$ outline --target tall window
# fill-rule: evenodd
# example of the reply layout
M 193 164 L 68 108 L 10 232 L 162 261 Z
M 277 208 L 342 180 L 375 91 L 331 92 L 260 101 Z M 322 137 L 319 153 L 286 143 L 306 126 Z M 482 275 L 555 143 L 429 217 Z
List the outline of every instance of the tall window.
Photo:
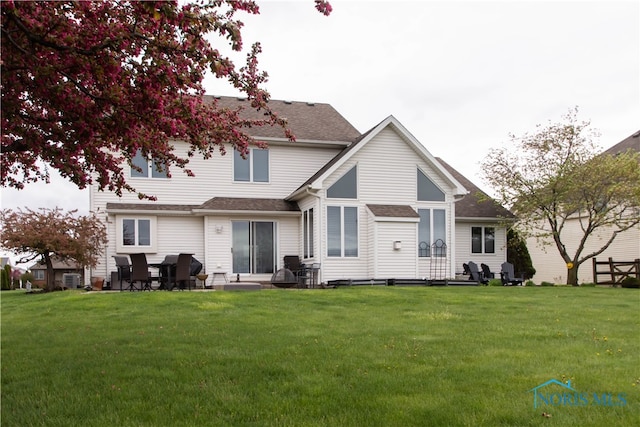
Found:
M 327 254 L 331 257 L 358 257 L 358 207 L 336 206 L 327 206 Z
M 471 239 L 472 253 L 484 253 L 491 254 L 495 253 L 495 227 L 471 227 Z
M 347 172 L 330 187 L 328 188 L 327 193 L 327 198 L 334 198 L 357 199 L 357 166 L 355 166 Z
M 237 150 L 234 150 L 234 181 L 239 182 L 269 182 L 269 151 L 266 149 L 251 149 L 244 160 Z
M 417 200 L 422 201 L 445 201 L 445 195 L 443 191 L 439 188 L 419 169 L 417 169 Z
M 314 212 L 313 208 L 303 211 L 303 255 L 304 259 L 313 258 L 314 256 Z
M 167 170 L 166 166 L 144 156 L 141 151 L 138 151 L 132 159 L 132 164 L 141 170 L 138 170 L 131 166 L 131 177 L 140 177 L 163 178 L 168 178 Z
M 431 248 L 434 242 L 441 240 L 446 244 L 446 211 L 443 209 L 418 209 L 420 220 L 418 227 L 418 257 L 431 257 Z

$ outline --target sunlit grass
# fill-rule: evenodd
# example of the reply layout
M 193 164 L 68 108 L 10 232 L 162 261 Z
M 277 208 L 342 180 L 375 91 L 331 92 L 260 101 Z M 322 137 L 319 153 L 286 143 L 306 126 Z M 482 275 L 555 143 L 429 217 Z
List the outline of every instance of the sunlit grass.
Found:
M 445 425 L 449 426 L 544 425 L 551 423 L 541 412 L 551 413 L 553 426 L 636 425 L 640 414 L 640 292 L 632 289 L 586 288 L 433 288 L 361 287 L 330 290 L 266 290 L 259 292 L 56 293 L 30 296 L 16 291 L 2 293 L 2 426 L 191 426 L 195 425 L 262 426 L 378 426 Z M 550 407 L 533 409 L 532 388 L 552 378 L 568 381 L 581 392 L 626 393 L 626 406 Z

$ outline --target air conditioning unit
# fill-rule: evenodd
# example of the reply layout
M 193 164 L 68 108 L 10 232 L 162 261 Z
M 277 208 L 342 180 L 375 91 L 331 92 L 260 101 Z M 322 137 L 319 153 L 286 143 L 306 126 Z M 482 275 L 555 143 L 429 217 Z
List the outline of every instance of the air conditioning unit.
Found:
M 66 273 L 64 274 L 63 275 L 63 286 L 70 289 L 76 289 L 80 287 L 81 283 L 81 275 L 76 273 Z

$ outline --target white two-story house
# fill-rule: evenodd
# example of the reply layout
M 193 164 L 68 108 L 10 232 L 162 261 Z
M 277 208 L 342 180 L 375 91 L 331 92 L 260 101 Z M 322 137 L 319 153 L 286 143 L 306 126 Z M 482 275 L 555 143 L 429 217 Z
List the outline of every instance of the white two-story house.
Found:
M 170 178 L 155 170 L 152 159 L 135 159 L 144 172 L 132 171 L 129 181 L 138 191 L 157 196 L 157 201 L 139 201 L 136 194 L 117 195 L 91 189 L 91 209 L 105 219 L 108 229 L 109 243 L 92 275 L 108 277 L 116 269 L 113 256 L 144 252 L 150 262 L 161 262 L 167 254 L 190 253 L 203 264 L 206 273 L 224 272 L 234 279 L 239 275 L 241 280 L 269 281 L 273 273 L 283 266 L 283 256 L 298 255 L 302 262 L 316 264 L 320 283 L 338 279 L 391 278 L 454 278 L 466 261 L 485 262 L 496 272 L 506 259 L 506 232 L 497 219 L 511 214 L 490 202 L 480 203 L 475 195 L 478 189 L 455 170 L 437 159 L 392 115 L 362 134 L 328 104 L 279 101 L 272 100 L 270 106 L 287 120 L 298 141 L 289 142 L 280 128 L 264 127 L 249 130 L 253 137 L 268 144 L 266 149 L 253 147 L 245 160 L 235 150 L 209 159 L 193 157 L 189 165 L 196 177 L 177 172 Z M 249 103 L 238 98 L 220 97 L 218 105 L 231 108 Z M 187 144 L 175 140 L 176 152 L 186 154 Z

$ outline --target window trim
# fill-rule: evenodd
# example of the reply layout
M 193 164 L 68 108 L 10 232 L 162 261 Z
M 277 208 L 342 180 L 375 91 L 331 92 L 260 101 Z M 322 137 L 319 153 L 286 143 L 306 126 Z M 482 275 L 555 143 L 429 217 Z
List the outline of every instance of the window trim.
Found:
M 157 219 L 155 216 L 133 215 L 117 215 L 115 223 L 116 225 L 116 251 L 119 253 L 137 253 L 141 252 L 150 253 L 157 253 Z M 124 220 L 136 220 L 136 229 L 138 229 L 138 223 L 142 220 L 149 220 L 150 245 L 140 245 L 136 243 L 135 245 L 125 245 L 123 235 L 124 228 L 123 224 Z
M 315 240 L 314 236 L 315 222 L 314 208 L 310 208 L 303 211 L 303 259 L 310 259 L 315 258 L 315 253 L 314 246 Z
M 494 226 L 471 226 L 470 230 L 471 242 L 471 254 L 479 254 L 496 255 L 496 234 L 497 228 Z M 493 229 L 493 252 L 488 252 L 486 247 L 487 245 L 487 236 L 486 229 Z M 474 236 L 474 229 L 480 229 L 480 243 L 481 247 L 479 252 L 474 250 L 474 246 L 473 242 Z
M 134 170 L 132 165 L 129 168 L 129 174 L 131 179 L 168 179 L 169 177 L 167 167 L 159 164 L 152 158 L 148 156 L 147 161 L 146 170 L 140 165 L 142 172 L 138 172 Z M 135 160 L 142 161 L 144 160 L 139 150 L 131 160 L 132 164 L 136 164 Z M 157 164 L 161 166 L 163 170 L 162 175 L 156 168 Z M 142 173 L 139 176 L 138 173 Z
M 417 167 L 416 180 L 416 200 L 419 202 L 446 202 L 446 192 L 430 178 L 428 174 L 423 171 L 420 167 Z M 430 182 L 433 187 L 440 192 L 442 196 L 435 199 L 429 198 L 421 198 L 420 174 L 429 182 Z
M 356 164 L 348 170 L 343 174 L 334 182 L 326 189 L 326 198 L 333 200 L 357 200 L 359 193 L 359 171 L 358 164 Z M 355 182 L 355 189 L 354 187 L 355 194 L 353 197 L 349 196 L 343 197 L 339 197 L 335 195 L 330 194 L 331 190 L 335 188 L 338 193 L 340 189 L 335 186 L 342 182 L 349 182 L 345 181 L 353 175 L 349 174 L 353 174 Z
M 431 252 L 432 246 L 437 239 L 442 239 L 446 245 L 448 239 L 447 228 L 447 219 L 448 211 L 447 209 L 431 207 L 432 208 L 418 208 L 417 210 L 421 220 L 418 223 L 418 244 L 417 248 L 418 252 L 418 258 L 432 258 L 432 254 Z M 420 211 L 429 211 L 429 241 L 426 250 L 428 255 L 421 255 L 420 244 L 423 242 L 420 238 L 420 225 L 422 222 L 422 216 Z M 436 218 L 435 211 L 439 211 L 443 212 L 444 224 L 444 230 L 436 229 Z M 436 236 L 439 232 L 443 232 L 445 236 Z
M 270 150 L 266 148 L 250 148 L 249 153 L 246 159 L 243 159 L 238 151 L 234 149 L 232 177 L 233 183 L 241 183 L 264 184 L 269 184 L 271 181 L 271 157 Z M 266 152 L 267 160 L 266 158 L 267 176 L 267 181 L 255 181 L 255 167 L 254 160 L 256 156 L 252 155 L 256 151 L 261 152 Z M 242 180 L 236 179 L 236 161 L 248 161 L 249 163 L 248 167 L 249 175 L 248 180 Z
M 327 206 L 326 218 L 327 224 L 326 234 L 327 243 L 326 256 L 333 259 L 342 258 L 347 258 L 351 259 L 360 257 L 360 240 L 359 225 L 360 227 L 359 219 L 360 211 L 358 206 L 348 205 L 338 205 L 332 204 Z M 330 238 L 329 233 L 329 208 L 340 208 L 340 255 L 336 255 L 330 254 L 330 247 L 329 242 Z M 345 209 L 355 209 L 355 242 L 356 240 L 355 249 L 355 255 L 345 255 L 347 236 L 345 232 Z

